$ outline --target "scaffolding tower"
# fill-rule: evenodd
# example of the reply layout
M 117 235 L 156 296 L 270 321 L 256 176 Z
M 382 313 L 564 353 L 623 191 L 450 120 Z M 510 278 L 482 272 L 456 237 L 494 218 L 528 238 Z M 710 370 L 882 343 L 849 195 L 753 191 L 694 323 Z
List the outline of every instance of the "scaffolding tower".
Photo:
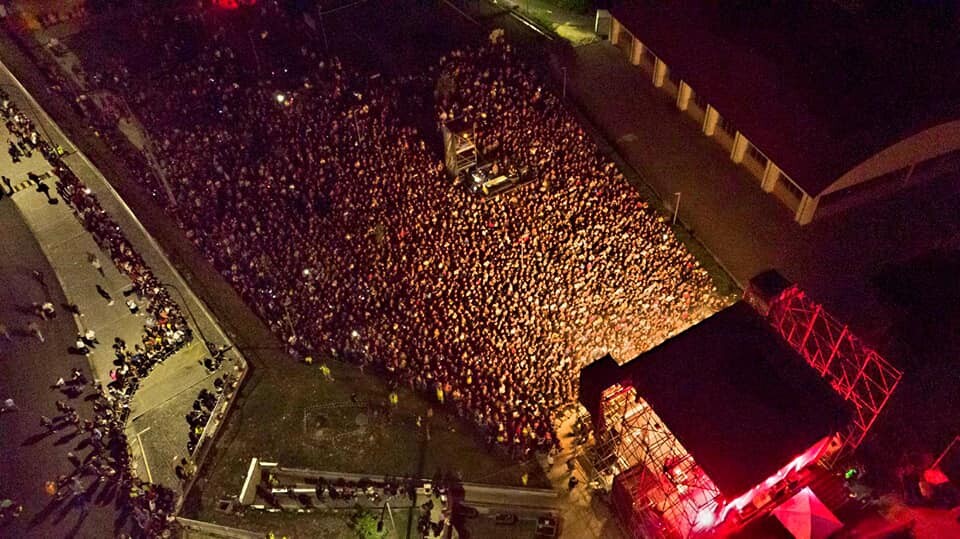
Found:
M 446 122 L 441 127 L 444 141 L 445 164 L 448 172 L 452 178 L 457 178 L 462 174 L 477 166 L 479 155 L 476 144 L 476 136 L 475 129 L 464 120 L 459 119 Z
M 788 284 L 776 294 L 765 298 L 759 298 L 757 291 L 749 292 L 747 300 L 756 307 L 762 305 L 768 321 L 801 356 L 829 382 L 834 391 L 853 406 L 853 422 L 841 433 L 841 448 L 834 453 L 827 464 L 832 465 L 849 454 L 860 445 L 900 381 L 902 373 L 853 334 L 846 325 L 840 323 L 795 284 Z
M 638 397 L 634 388 L 617 384 L 605 390 L 601 406 L 600 420 L 596 430 L 598 441 L 597 447 L 603 450 L 597 465 L 602 471 L 613 475 L 612 498 L 615 510 L 634 536 L 684 538 L 693 534 L 706 515 L 713 515 L 721 498 L 720 491 L 656 414 L 646 401 Z

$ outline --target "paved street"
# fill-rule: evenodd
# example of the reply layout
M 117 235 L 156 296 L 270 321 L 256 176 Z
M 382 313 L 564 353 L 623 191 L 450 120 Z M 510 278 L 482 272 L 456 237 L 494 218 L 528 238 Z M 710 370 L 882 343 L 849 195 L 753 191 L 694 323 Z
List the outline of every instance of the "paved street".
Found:
M 84 356 L 67 354 L 66 349 L 74 344 L 78 328 L 77 322 L 62 307 L 67 301 L 54 272 L 14 203 L 8 196 L 0 201 L 0 282 L 0 321 L 8 327 L 12 335 L 12 342 L 0 337 L 0 399 L 14 398 L 19 411 L 0 414 L 0 497 L 10 497 L 25 505 L 24 513 L 16 522 L 0 531 L 2 537 L 68 537 L 97 538 L 114 536 L 115 509 L 109 495 L 99 500 L 84 519 L 68 502 L 56 503 L 44 492 L 44 483 L 72 471 L 74 466 L 67 460 L 67 451 L 74 451 L 80 456 L 85 454 L 84 436 L 73 435 L 73 427 L 64 427 L 50 434 L 41 425 L 39 416 L 56 417 L 58 413 L 54 403 L 64 395 L 49 387 L 60 377 L 69 378 L 72 367 L 81 370 L 88 379 L 92 375 Z M 51 301 L 59 312 L 53 320 L 43 321 L 32 313 L 31 303 Z M 82 418 L 90 418 L 93 414 L 91 402 L 81 399 L 70 399 Z M 45 196 L 31 189 L 17 194 L 18 198 L 35 200 L 46 205 Z M 41 342 L 25 329 L 31 320 L 38 323 L 45 340 Z M 0 172 L 6 175 L 17 173 L 6 155 L 0 158 Z M 44 287 L 31 275 L 34 270 L 42 272 Z
M 50 298 L 60 313 L 55 321 L 42 323 L 42 332 L 52 327 L 45 343 L 35 343 L 45 351 L 36 361 L 20 362 L 18 372 L 3 374 L 3 398 L 14 398 L 24 411 L 7 414 L 2 418 L 4 453 L 17 456 L 4 461 L 4 473 L 0 480 L 0 495 L 23 501 L 27 511 L 17 524 L 25 536 L 40 534 L 43 526 L 56 527 L 58 537 L 67 529 L 62 522 L 70 507 L 48 522 L 47 516 L 61 504 L 51 504 L 44 514 L 43 483 L 72 470 L 65 453 L 84 438 L 71 433 L 55 440 L 42 459 L 34 460 L 34 466 L 20 466 L 20 452 L 13 448 L 22 440 L 24 447 L 44 441 L 38 415 L 56 416 L 53 401 L 60 396 L 45 389 L 61 376 L 69 380 L 71 366 L 82 369 L 87 379 L 107 381 L 116 361 L 110 346 L 116 336 L 131 344 L 140 342 L 146 315 L 143 303 L 136 314 L 129 309 L 123 292 L 131 287 L 130 280 L 116 269 L 108 253 L 103 253 L 66 204 L 58 200 L 49 165 L 37 153 L 14 164 L 9 156 L 0 158 L 0 173 L 9 178 L 15 194 L 2 200 L 5 261 L 16 262 L 4 267 L 2 276 L 8 284 L 31 279 L 30 271 L 48 265 L 45 280 Z M 206 354 L 204 342 L 229 345 L 228 339 L 103 176 L 67 139 L 18 86 L 17 82 L 3 66 L 0 70 L 0 84 L 20 110 L 40 123 L 42 133 L 69 152 L 64 160 L 99 198 L 102 207 L 119 223 L 125 235 L 185 309 L 197 339 L 155 369 L 142 383 L 132 402 L 128 431 L 132 461 L 141 478 L 179 489 L 173 466 L 187 453 L 188 426 L 184 418 L 201 388 L 212 389 L 213 379 L 241 362 L 234 351 L 218 373 L 209 374 L 200 362 Z M 27 286 L 8 286 L 1 320 L 10 328 L 16 341 L 34 339 L 24 328 L 31 313 L 31 302 L 44 300 L 19 295 L 31 289 Z M 70 532 L 84 538 L 114 536 L 112 494 L 90 489 L 101 504 Z M 94 330 L 101 343 L 86 357 L 72 349 L 79 331 Z M 49 199 L 27 180 L 28 172 L 40 176 L 51 194 Z M 11 381 L 25 377 L 36 383 L 11 390 Z M 93 415 L 87 400 L 77 410 L 84 419 Z M 81 316 L 74 316 L 65 310 L 67 304 L 78 306 Z M 1 342 L 2 347 L 18 348 L 20 343 Z M 8 140 L 14 138 L 2 127 L 0 133 Z M 4 370 L 13 366 L 4 360 Z

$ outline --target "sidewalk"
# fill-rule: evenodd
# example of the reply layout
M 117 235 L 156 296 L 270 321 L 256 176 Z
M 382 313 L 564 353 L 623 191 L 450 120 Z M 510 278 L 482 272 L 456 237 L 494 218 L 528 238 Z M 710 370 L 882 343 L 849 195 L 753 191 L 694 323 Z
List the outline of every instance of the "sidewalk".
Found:
M 172 266 L 130 210 L 98 171 L 81 152 L 74 152 L 63 160 L 98 198 L 102 207 L 120 226 L 128 240 L 162 282 L 173 284 L 173 297 L 185 310 L 196 338 L 144 378 L 131 404 L 131 413 L 127 428 L 132 458 L 143 477 L 178 490 L 182 487 L 174 472 L 175 463 L 186 456 L 189 427 L 184 419 L 202 387 L 210 390 L 214 379 L 245 363 L 235 350 L 226 355 L 228 359 L 216 373 L 209 374 L 200 362 L 207 354 L 204 343 L 208 339 L 214 344 L 230 345 L 230 341 Z M 27 196 L 25 192 L 14 195 L 14 201 L 54 269 L 69 302 L 77 305 L 84 316 L 77 318 L 79 326 L 95 330 L 101 345 L 91 351 L 89 359 L 94 377 L 108 382 L 114 359 L 111 345 L 114 337 L 120 337 L 131 345 L 140 342 L 145 321 L 142 306 L 139 315 L 130 313 L 122 293 L 132 283 L 113 266 L 109 254 L 102 252 L 65 203 L 48 204 L 42 196 Z M 23 92 L 13 98 L 23 111 L 31 116 L 59 140 L 66 141 L 66 137 Z M 30 160 L 25 160 L 15 172 L 25 176 L 28 171 L 40 174 L 50 168 L 37 154 Z M 0 66 L 0 83 L 9 90 L 17 89 L 19 84 L 4 66 Z M 90 253 L 98 257 L 103 271 L 102 275 L 87 261 Z M 96 288 L 98 284 L 112 297 L 112 304 L 100 295 Z M 52 192 L 55 179 L 47 180 Z
M 567 463 L 572 458 L 576 463 L 579 457 L 591 442 L 578 448 L 575 444 L 575 437 L 572 430 L 576 420 L 576 413 L 567 413 L 562 418 L 556 430 L 561 446 L 552 466 L 545 466 L 548 478 L 559 493 L 558 499 L 562 523 L 563 537 L 580 538 L 613 539 L 626 538 L 611 507 L 595 498 L 588 483 L 590 479 L 577 464 L 572 473 L 568 472 Z M 568 487 L 568 482 L 571 475 L 577 478 L 578 483 L 572 491 Z
M 86 454 L 86 437 L 61 424 L 52 433 L 41 425 L 41 415 L 55 419 L 59 414 L 54 401 L 65 400 L 85 419 L 95 416 L 92 402 L 81 397 L 72 398 L 50 386 L 60 377 L 70 380 L 72 368 L 77 368 L 88 381 L 93 378 L 84 357 L 64 353 L 74 343 L 78 329 L 76 322 L 62 307 L 67 301 L 59 285 L 57 277 L 16 207 L 15 201 L 5 195 L 0 202 L 0 281 L 5 285 L 0 291 L 0 320 L 12 334 L 10 339 L 0 336 L 0 400 L 13 398 L 18 410 L 0 416 L 0 498 L 12 498 L 25 507 L 20 518 L 0 529 L 0 535 L 8 537 L 111 537 L 130 528 L 116 521 L 117 515 L 109 489 L 96 490 L 90 512 L 85 517 L 79 508 L 68 500 L 54 501 L 45 492 L 45 482 L 73 473 L 75 466 L 66 457 L 70 450 L 82 456 Z M 27 172 L 40 173 L 47 163 L 35 155 L 13 164 L 8 157 L 0 157 L 0 172 L 16 182 L 25 177 Z M 32 303 L 52 302 L 58 314 L 53 319 L 43 320 L 33 312 Z M 46 205 L 46 197 L 31 187 L 18 192 L 14 198 L 34 198 Z M 42 342 L 26 330 L 28 323 L 36 323 L 44 338 Z M 93 482 L 89 476 L 82 479 L 86 486 Z M 42 276 L 42 283 L 33 275 L 34 270 Z M 0 133 L 6 135 L 5 128 L 0 127 Z
M 594 32 L 595 17 L 593 12 L 581 14 L 560 9 L 555 4 L 542 0 L 491 0 L 491 3 L 516 10 L 526 17 L 549 29 L 558 36 L 570 42 L 576 46 L 588 44 L 600 40 Z

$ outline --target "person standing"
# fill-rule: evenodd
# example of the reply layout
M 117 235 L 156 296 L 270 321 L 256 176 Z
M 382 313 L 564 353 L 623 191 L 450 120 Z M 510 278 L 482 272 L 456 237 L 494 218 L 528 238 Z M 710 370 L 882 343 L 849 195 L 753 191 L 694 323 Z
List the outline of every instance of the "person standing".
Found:
M 75 348 L 78 354 L 89 355 L 90 351 L 86 343 L 82 334 L 79 334 L 75 343 Z
M 0 320 L 0 336 L 11 342 L 13 341 L 11 334 L 9 330 L 5 324 Z
M 0 406 L 0 413 L 7 412 L 17 411 L 19 410 L 17 406 L 12 398 L 6 398 Z

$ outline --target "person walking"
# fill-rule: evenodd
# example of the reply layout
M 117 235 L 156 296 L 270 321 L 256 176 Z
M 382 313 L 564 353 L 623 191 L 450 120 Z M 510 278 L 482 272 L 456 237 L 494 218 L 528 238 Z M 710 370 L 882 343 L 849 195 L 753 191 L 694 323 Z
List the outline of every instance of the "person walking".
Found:
M 38 338 L 41 343 L 45 342 L 43 335 L 36 321 L 30 321 L 27 325 L 27 330 L 32 334 Z
M 114 301 L 110 294 L 104 289 L 101 285 L 97 284 L 96 287 L 98 294 L 106 300 L 108 301 L 108 305 L 113 305 Z
M 0 335 L 8 341 L 12 342 L 13 340 L 12 336 L 7 326 L 2 322 L 0 322 Z
M 95 269 L 99 272 L 102 277 L 105 277 L 105 273 L 97 255 L 91 252 L 87 252 L 88 261 L 93 267 Z

